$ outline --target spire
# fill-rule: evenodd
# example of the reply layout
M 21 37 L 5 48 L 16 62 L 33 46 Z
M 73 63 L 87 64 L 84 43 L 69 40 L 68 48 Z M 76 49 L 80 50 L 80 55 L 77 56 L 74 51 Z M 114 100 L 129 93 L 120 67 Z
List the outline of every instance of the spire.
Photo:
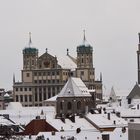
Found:
M 102 73 L 100 73 L 100 81 L 102 81 Z
M 13 74 L 13 85 L 15 82 L 15 74 Z
M 30 47 L 32 43 L 31 36 L 31 32 L 29 32 L 29 47 Z
M 86 40 L 85 34 L 85 30 L 83 30 L 83 35 L 84 33 L 83 40 L 83 44 L 85 44 Z
M 139 39 L 139 45 L 140 43 L 140 33 L 138 33 Z

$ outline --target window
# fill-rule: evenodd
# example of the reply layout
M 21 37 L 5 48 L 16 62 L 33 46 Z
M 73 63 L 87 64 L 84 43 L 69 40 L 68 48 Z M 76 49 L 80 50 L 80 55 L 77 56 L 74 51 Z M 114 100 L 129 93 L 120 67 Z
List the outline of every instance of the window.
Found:
M 77 103 L 77 109 L 81 109 L 81 102 L 79 100 Z
M 30 73 L 26 73 L 26 77 L 30 77 Z
M 42 82 L 42 80 L 39 80 L 39 84 L 43 83 Z
M 33 89 L 29 88 L 29 92 L 30 91 Z
M 83 61 L 80 63 L 84 63 L 83 57 L 81 61 Z
M 42 101 L 42 93 L 39 93 L 39 101 Z
M 25 95 L 25 102 L 27 102 L 27 95 Z
M 55 72 L 52 72 L 52 75 L 55 75 Z
M 52 83 L 55 83 L 55 80 L 52 80 Z
M 34 60 L 32 60 L 32 65 L 34 65 Z
M 43 80 L 44 85 L 46 82 L 46 80 Z
M 57 75 L 59 75 L 59 71 L 57 71 Z
M 24 91 L 27 91 L 27 88 L 24 88 Z
M 60 102 L 60 107 L 61 111 L 63 108 L 63 104 L 64 103 Z
M 34 83 L 37 83 L 37 80 L 34 80 Z
M 47 75 L 45 74 L 47 73 L 43 72 L 43 76 Z
M 41 72 L 39 72 L 38 75 L 41 76 Z
M 81 71 L 81 75 L 84 75 L 84 71 Z
M 38 100 L 37 95 L 37 93 L 35 93 L 35 101 L 37 101 Z
M 43 93 L 44 97 L 44 100 L 46 100 L 46 92 Z
M 52 96 L 55 96 L 55 92 L 51 93 L 54 95 Z
M 22 87 L 21 89 L 20 87 L 20 91 L 23 91 Z
M 16 95 L 16 102 L 20 101 L 19 100 L 18 95 Z
M 36 73 L 35 71 L 34 76 L 37 76 L 37 72 Z
M 48 100 L 51 96 L 51 93 L 49 91 L 48 94 Z
M 32 95 L 29 95 L 29 102 L 32 102 Z
M 48 77 L 50 74 L 50 72 L 48 72 Z
M 23 102 L 23 95 L 20 95 L 20 102 Z
M 16 91 L 18 91 L 18 88 L 16 88 Z
M 71 110 L 72 106 L 71 102 L 68 102 L 67 105 L 67 109 L 70 110 Z

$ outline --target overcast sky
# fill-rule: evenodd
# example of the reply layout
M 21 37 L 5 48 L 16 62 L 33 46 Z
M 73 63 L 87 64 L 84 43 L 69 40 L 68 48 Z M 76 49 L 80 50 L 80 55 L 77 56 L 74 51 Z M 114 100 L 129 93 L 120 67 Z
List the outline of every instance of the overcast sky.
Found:
M 68 47 L 72 56 L 76 57 L 76 47 L 82 42 L 83 38 L 83 29 L 87 30 L 86 31 L 86 36 L 87 40 L 93 47 L 94 53 L 93 57 L 94 61 L 94 65 L 96 73 L 96 79 L 98 79 L 101 71 L 103 75 L 103 83 L 105 88 L 110 90 L 111 86 L 113 86 L 118 90 L 124 90 L 131 89 L 137 81 L 137 66 L 136 55 L 138 40 L 138 32 L 140 32 L 140 0 L 0 0 L 0 45 L 1 49 L 0 54 L 0 87 L 7 90 L 12 88 L 12 81 L 13 73 L 15 73 L 16 81 L 20 81 L 22 65 L 22 50 L 28 42 L 28 33 L 31 32 L 32 34 L 32 41 L 34 46 L 39 49 L 39 53 L 40 55 L 45 52 L 45 49 L 48 48 L 48 52 L 54 55 L 66 55 L 66 50 Z

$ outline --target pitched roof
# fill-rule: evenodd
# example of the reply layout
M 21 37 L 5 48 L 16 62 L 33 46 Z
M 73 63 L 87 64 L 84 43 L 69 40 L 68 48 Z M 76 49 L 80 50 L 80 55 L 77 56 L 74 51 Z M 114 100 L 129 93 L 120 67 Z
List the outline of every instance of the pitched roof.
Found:
M 79 78 L 70 77 L 65 85 L 61 91 L 58 95 L 58 97 L 79 97 L 86 96 L 90 97 L 91 95 L 88 90 L 88 89 L 81 79 Z
M 113 87 L 112 86 L 111 91 L 109 97 L 114 101 L 118 100 L 117 99 L 117 96 L 116 95 Z
M 25 126 L 25 131 L 22 133 L 25 135 L 27 135 L 31 134 L 32 135 L 36 135 L 40 132 L 44 132 L 57 131 L 57 129 L 55 128 L 47 122 L 46 121 L 45 119 L 35 119 L 33 120 L 29 123 L 29 124 Z
M 127 99 L 132 98 L 137 95 L 138 96 L 140 96 L 140 88 L 138 84 L 136 82 L 136 84 L 130 93 L 127 97 Z

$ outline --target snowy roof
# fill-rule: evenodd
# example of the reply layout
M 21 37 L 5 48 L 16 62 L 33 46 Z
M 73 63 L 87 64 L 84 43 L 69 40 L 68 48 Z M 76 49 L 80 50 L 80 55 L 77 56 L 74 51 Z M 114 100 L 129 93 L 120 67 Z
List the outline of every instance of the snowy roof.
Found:
M 46 100 L 47 101 L 56 101 L 56 99 L 58 95 L 56 95 Z
M 60 120 L 62 119 L 57 119 L 54 117 L 47 115 L 46 116 L 46 121 L 57 129 L 58 131 L 62 130 L 62 127 L 64 131 L 67 130 L 67 131 L 70 130 L 75 130 L 79 127 L 83 130 L 94 130 L 98 131 L 97 130 L 92 124 L 85 120 L 87 119 L 83 118 L 78 117 L 80 116 L 75 116 L 75 123 L 74 123 L 70 120 L 69 119 L 65 119 L 65 123 Z
M 42 132 L 37 135 L 40 136 L 44 135 L 45 139 L 49 138 L 47 139 L 52 140 L 68 140 L 68 139 L 72 140 L 70 139 L 74 140 L 101 140 L 102 138 L 101 134 L 99 132 L 91 131 L 83 131 L 83 130 L 78 133 L 75 132 L 77 131 L 68 131 L 60 132 L 56 132 L 55 135 L 51 135 L 53 134 L 50 132 Z M 73 136 L 73 139 L 72 138 Z
M 58 64 L 63 68 L 68 69 L 75 70 L 76 67 L 77 69 L 77 65 L 67 56 L 62 56 L 64 57 L 60 56 L 57 56 Z
M 102 133 L 94 131 L 88 130 L 81 130 L 81 132 L 80 133 L 76 133 L 76 131 L 68 131 L 60 132 L 56 132 L 55 135 L 51 135 L 53 134 L 50 132 L 41 132 L 37 135 L 39 136 L 43 136 L 42 135 L 46 138 L 45 139 L 49 138 L 47 139 L 51 140 L 55 140 L 70 139 L 73 135 L 74 139 L 75 140 L 102 140 L 102 135 L 109 135 L 110 140 L 128 140 L 128 130 L 126 127 L 126 132 L 124 133 L 122 132 L 122 128 L 117 128 L 112 132 L 102 132 Z
M 7 93 L 3 96 L 5 97 L 9 97 L 11 96 Z
M 20 102 L 10 102 L 7 107 L 6 109 L 8 110 L 15 109 L 22 109 L 22 106 Z
M 109 96 L 112 100 L 116 101 L 117 100 L 117 96 L 116 96 L 113 86 L 111 89 L 110 96 Z
M 108 118 L 108 114 L 92 114 L 90 113 L 85 116 L 91 121 L 94 122 L 97 126 L 101 128 L 114 127 L 126 126 L 127 124 L 127 123 L 124 119 L 120 118 L 118 118 L 115 114 L 111 114 L 110 112 L 110 121 Z M 114 124 L 114 120 L 115 122 L 117 124 Z
M 46 118 L 45 117 L 45 115 L 47 115 L 51 117 L 51 118 L 55 116 L 55 108 L 51 106 L 49 107 L 44 106 L 46 107 L 44 107 L 16 107 L 18 108 L 14 107 L 12 109 L 12 107 L 5 110 L 0 110 L 0 114 L 9 114 L 9 118 L 15 122 L 17 124 L 23 124 L 23 125 L 27 124 L 32 120 L 36 118 L 36 116 L 42 115 L 41 114 L 42 110 L 44 115 L 42 117 Z M 18 103 L 17 105 L 19 105 Z
M 81 97 L 86 96 L 90 97 L 91 95 L 88 90 L 88 89 L 81 79 L 79 78 L 70 77 L 65 85 L 62 89 L 60 93 L 59 92 L 58 97 L 74 97 L 72 96 L 77 97 Z

